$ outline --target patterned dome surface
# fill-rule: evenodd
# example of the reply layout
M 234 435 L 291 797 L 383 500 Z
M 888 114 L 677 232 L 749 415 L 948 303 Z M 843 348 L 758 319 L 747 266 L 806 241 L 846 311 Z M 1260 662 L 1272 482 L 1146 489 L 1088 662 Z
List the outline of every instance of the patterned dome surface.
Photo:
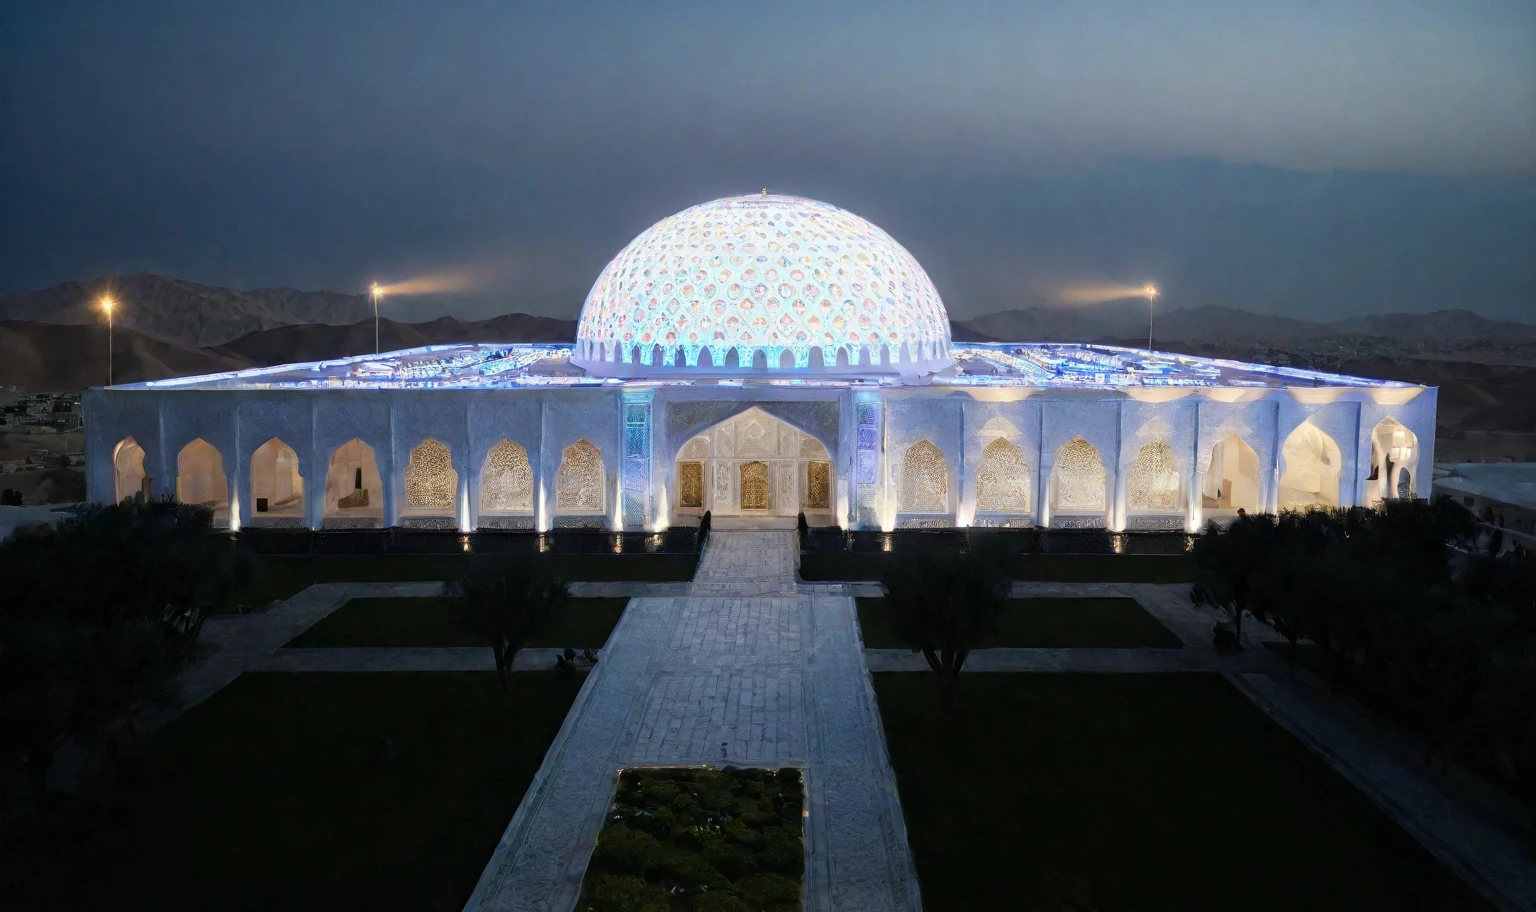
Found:
M 721 199 L 695 206 L 660 221 L 632 240 L 604 269 L 586 299 L 579 321 L 573 361 L 595 375 L 627 377 L 762 369 L 845 374 L 896 373 L 906 375 L 930 373 L 950 365 L 950 328 L 945 308 L 929 277 L 907 250 L 877 226 L 842 209 L 815 200 L 779 195 L 754 195 Z

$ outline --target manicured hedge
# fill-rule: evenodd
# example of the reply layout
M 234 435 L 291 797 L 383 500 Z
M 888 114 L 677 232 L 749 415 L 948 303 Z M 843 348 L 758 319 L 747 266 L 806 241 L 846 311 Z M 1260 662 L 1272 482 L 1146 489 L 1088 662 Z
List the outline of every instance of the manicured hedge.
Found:
M 595 846 L 577 907 L 582 912 L 674 912 L 785 912 L 799 908 L 804 862 L 802 834 L 803 784 L 800 769 L 762 770 L 727 767 L 720 769 L 705 768 L 624 770 L 620 776 L 613 808 Z

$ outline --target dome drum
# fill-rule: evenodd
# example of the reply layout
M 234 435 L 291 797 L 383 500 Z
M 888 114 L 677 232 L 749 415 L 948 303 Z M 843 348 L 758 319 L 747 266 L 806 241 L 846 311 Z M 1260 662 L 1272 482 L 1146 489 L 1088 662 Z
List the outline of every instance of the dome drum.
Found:
M 949 321 L 940 297 L 922 267 L 901 245 L 873 224 L 828 204 L 796 197 L 763 195 L 718 199 L 664 219 L 634 239 L 605 268 L 585 300 L 572 361 L 595 376 L 628 378 L 792 372 L 832 376 L 898 375 L 910 379 L 932 374 L 951 365 Z

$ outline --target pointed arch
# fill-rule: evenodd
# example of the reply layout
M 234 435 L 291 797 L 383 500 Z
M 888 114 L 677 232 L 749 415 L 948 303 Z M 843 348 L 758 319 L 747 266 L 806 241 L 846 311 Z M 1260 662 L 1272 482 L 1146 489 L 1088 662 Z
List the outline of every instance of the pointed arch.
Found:
M 300 471 L 298 455 L 295 450 L 277 437 L 273 437 L 256 448 L 252 455 L 250 465 L 251 492 L 253 516 L 304 516 L 304 481 Z
M 1052 471 L 1052 513 L 1103 513 L 1107 504 L 1106 473 L 1098 450 L 1081 436 L 1074 436 L 1058 449 Z
M 1278 503 L 1279 509 L 1304 509 L 1315 506 L 1330 507 L 1339 505 L 1340 479 L 1342 456 L 1339 446 L 1330 436 L 1307 420 L 1299 425 L 1287 438 L 1282 448 L 1284 470 L 1281 476 Z
M 429 436 L 411 450 L 404 474 L 404 506 L 407 511 L 418 513 L 452 513 L 457 497 L 458 475 L 452 464 L 451 451 L 445 444 Z
M 1367 504 L 1372 505 L 1384 498 L 1410 498 L 1414 496 L 1412 470 L 1417 467 L 1418 443 L 1416 435 L 1394 417 L 1388 416 L 1379 421 L 1371 435 L 1372 453 L 1372 466 L 1367 482 Z
M 1203 509 L 1217 511 L 1234 511 L 1241 509 L 1249 513 L 1260 512 L 1259 483 L 1259 458 L 1256 450 L 1237 434 L 1230 434 L 1213 444 L 1209 467 L 1205 475 L 1201 501 Z
M 1169 513 L 1182 511 L 1181 478 L 1173 451 L 1164 441 L 1156 440 L 1143 445 L 1138 452 L 1127 478 L 1127 506 L 1131 511 L 1140 512 Z
M 176 487 L 177 499 L 185 503 L 202 504 L 213 509 L 216 517 L 226 515 L 228 510 L 228 483 L 224 473 L 221 452 L 199 437 L 187 444 L 178 454 Z
M 480 476 L 480 513 L 531 513 L 533 509 L 533 473 L 526 449 L 509 439 L 503 439 L 489 450 L 482 464 Z
M 556 510 L 560 513 L 603 513 L 606 505 L 606 490 L 605 475 L 600 449 L 583 437 L 564 449 L 556 478 Z
M 145 452 L 132 436 L 125 438 L 114 447 L 113 454 L 114 478 L 114 495 L 117 502 L 133 498 L 142 492 L 147 498 L 149 493 L 144 466 Z
M 325 496 L 325 517 L 338 517 L 383 518 L 383 486 L 374 448 L 359 439 L 355 438 L 338 447 L 332 454 L 328 467 Z
M 939 513 L 948 511 L 948 478 L 947 463 L 941 449 L 926 438 L 907 448 L 903 461 L 899 500 L 901 513 Z
M 1029 468 L 1023 450 L 1005 437 L 998 437 L 983 449 L 982 460 L 976 474 L 976 511 L 986 513 L 1028 513 L 1030 509 L 1030 481 Z

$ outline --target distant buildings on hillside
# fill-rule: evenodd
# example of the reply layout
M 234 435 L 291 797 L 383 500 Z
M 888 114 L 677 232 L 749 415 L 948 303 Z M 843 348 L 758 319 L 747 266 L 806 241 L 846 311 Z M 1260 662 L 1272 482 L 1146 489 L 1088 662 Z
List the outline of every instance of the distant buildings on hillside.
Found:
M 84 426 L 80 392 L 56 393 L 22 393 L 14 388 L 0 390 L 0 430 L 18 430 L 26 428 L 49 429 L 55 431 L 78 431 Z

